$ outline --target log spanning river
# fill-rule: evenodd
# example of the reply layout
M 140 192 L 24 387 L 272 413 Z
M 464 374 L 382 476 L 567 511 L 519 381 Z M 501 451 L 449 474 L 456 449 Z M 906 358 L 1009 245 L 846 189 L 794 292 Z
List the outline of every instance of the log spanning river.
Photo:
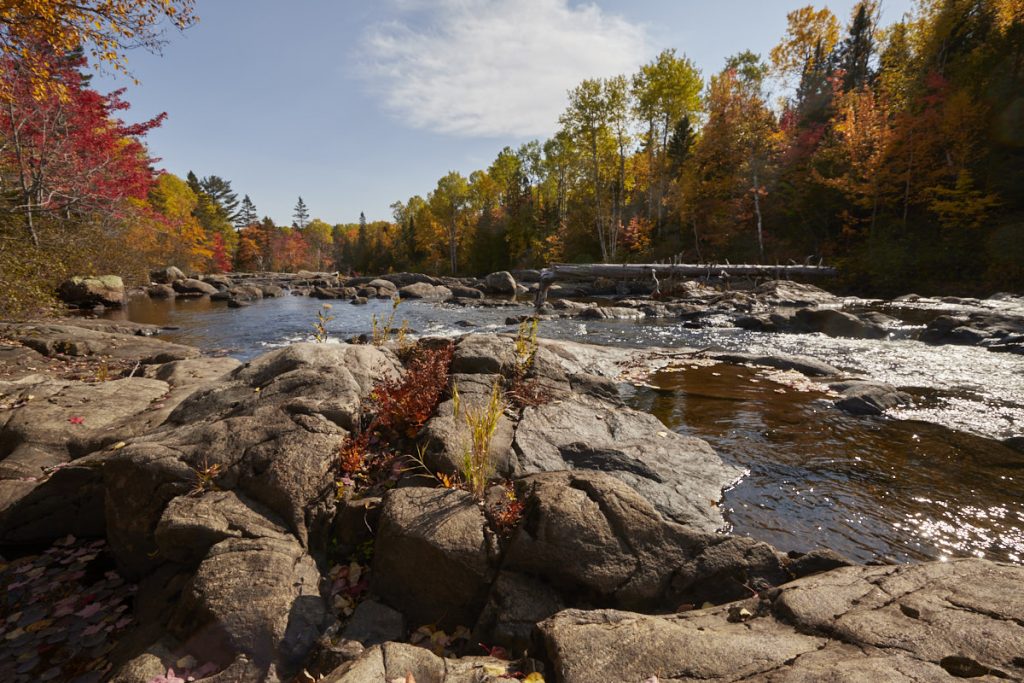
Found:
M 931 346 L 912 339 L 933 310 L 885 310 L 902 321 L 885 340 L 835 338 L 822 335 L 750 332 L 731 326 L 726 320 L 696 328 L 678 320 L 544 320 L 538 331 L 544 337 L 626 347 L 711 347 L 767 354 L 804 354 L 874 380 L 890 383 L 913 395 L 914 404 L 879 417 L 856 417 L 839 411 L 823 391 L 803 388 L 743 366 L 697 364 L 657 373 L 648 384 L 625 388 L 631 405 L 657 415 L 669 428 L 707 440 L 725 460 L 747 472 L 726 494 L 722 504 L 734 531 L 770 542 L 783 550 L 833 549 L 859 561 L 888 561 L 973 556 L 1024 564 L 1024 454 L 1000 442 L 1024 433 L 1024 356 L 964 346 Z M 285 344 L 309 339 L 320 300 L 283 296 L 236 310 L 210 299 L 133 300 L 127 309 L 107 315 L 171 327 L 162 338 L 245 359 Z M 455 335 L 473 331 L 509 331 L 505 319 L 533 312 L 527 305 L 490 308 L 406 301 L 397 311 L 417 335 Z M 371 316 L 387 317 L 391 302 L 372 299 L 366 306 L 335 302 L 328 330 L 335 340 L 369 332 Z

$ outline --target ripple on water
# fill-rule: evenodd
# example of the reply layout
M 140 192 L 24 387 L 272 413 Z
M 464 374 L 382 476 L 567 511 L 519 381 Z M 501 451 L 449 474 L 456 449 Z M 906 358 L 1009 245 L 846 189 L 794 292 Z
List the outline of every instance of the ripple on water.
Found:
M 907 560 L 969 555 L 1019 562 L 1024 554 L 1024 498 L 1016 481 L 1024 466 L 1024 456 L 995 441 L 924 422 L 852 417 L 834 408 L 820 393 L 789 391 L 749 368 L 721 365 L 660 374 L 651 379 L 655 389 L 639 389 L 632 400 L 637 407 L 654 413 L 673 429 L 706 439 L 726 461 L 747 470 L 747 476 L 725 494 L 722 505 L 734 531 L 764 540 L 782 549 L 805 551 L 818 547 L 832 548 L 856 560 Z

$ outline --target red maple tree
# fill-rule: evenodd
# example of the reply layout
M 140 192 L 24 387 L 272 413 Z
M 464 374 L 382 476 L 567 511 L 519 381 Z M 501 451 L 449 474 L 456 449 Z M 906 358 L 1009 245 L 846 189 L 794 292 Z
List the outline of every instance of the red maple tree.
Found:
M 0 75 L 6 95 L 0 102 L 0 166 L 4 186 L 17 198 L 7 209 L 23 216 L 26 229 L 34 244 L 39 245 L 38 221 L 42 216 L 60 220 L 97 212 L 105 213 L 116 212 L 120 200 L 128 198 L 144 199 L 154 180 L 153 161 L 140 139 L 161 123 L 166 115 L 162 114 L 142 123 L 126 124 L 116 115 L 129 108 L 121 89 L 104 95 L 88 87 L 89 77 L 82 72 L 87 62 L 78 52 L 66 55 L 42 55 L 50 64 L 51 78 L 58 87 L 41 90 L 33 87 L 24 63 L 17 57 L 0 58 Z

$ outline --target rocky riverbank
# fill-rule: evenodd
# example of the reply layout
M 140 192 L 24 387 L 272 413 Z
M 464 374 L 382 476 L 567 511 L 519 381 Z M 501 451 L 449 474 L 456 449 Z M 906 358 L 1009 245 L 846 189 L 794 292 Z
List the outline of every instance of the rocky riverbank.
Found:
M 128 293 L 117 277 L 75 278 L 63 284 L 59 294 L 69 306 L 87 309 L 122 306 L 133 295 L 156 299 L 204 297 L 225 301 L 233 309 L 248 306 L 262 299 L 293 295 L 363 304 L 374 298 L 414 299 L 493 308 L 538 299 L 538 289 L 544 289 L 536 313 L 541 319 L 572 318 L 583 320 L 681 320 L 693 327 L 732 325 L 752 331 L 805 334 L 818 333 L 836 337 L 886 339 L 905 319 L 923 311 L 935 312 L 920 329 L 913 330 L 914 337 L 930 344 L 974 345 L 996 352 L 1024 354 L 1024 297 L 1001 293 L 984 300 L 952 297 L 926 298 L 911 294 L 886 302 L 836 296 L 815 286 L 788 281 L 740 282 L 724 278 L 654 282 L 601 278 L 550 283 L 541 281 L 541 271 L 496 272 L 480 278 L 435 277 L 418 273 L 394 273 L 378 276 L 346 277 L 336 273 L 236 273 L 189 276 L 171 266 L 151 273 L 152 284 Z
M 0 327 L 0 545 L 0 582 L 6 587 L 3 680 L 109 680 L 146 683 L 192 674 L 213 681 L 474 681 L 542 677 L 547 681 L 646 680 L 796 681 L 839 675 L 851 680 L 1017 679 L 1024 677 L 1024 602 L 1016 598 L 1024 567 L 972 559 L 898 566 L 853 566 L 826 548 L 802 555 L 722 532 L 721 491 L 741 475 L 701 440 L 675 434 L 650 415 L 623 406 L 618 384 L 668 363 L 714 355 L 685 349 L 637 351 L 499 335 L 423 340 L 417 345 L 294 344 L 242 364 L 148 336 L 154 328 L 89 321 L 61 321 Z M 797 370 L 844 393 L 836 400 L 871 404 L 871 387 L 810 359 L 720 355 L 710 359 Z M 472 417 L 489 416 L 486 479 L 477 487 L 462 462 L 475 443 Z M 488 411 L 497 386 L 504 398 L 497 411 Z

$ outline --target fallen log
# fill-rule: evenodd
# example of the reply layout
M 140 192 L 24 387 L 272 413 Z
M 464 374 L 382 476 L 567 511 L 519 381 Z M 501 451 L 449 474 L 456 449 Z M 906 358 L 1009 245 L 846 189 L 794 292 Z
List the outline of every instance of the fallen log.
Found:
M 555 263 L 544 269 L 534 299 L 534 306 L 539 309 L 546 303 L 549 288 L 557 281 L 577 279 L 584 280 L 602 277 L 610 279 L 651 279 L 656 292 L 660 290 L 659 276 L 669 278 L 678 276 L 687 277 L 725 277 L 742 276 L 788 278 L 793 276 L 808 277 L 828 277 L 837 275 L 837 269 L 829 266 L 796 264 L 784 265 L 740 264 L 683 264 L 679 263 L 661 264 L 569 264 Z
M 837 271 L 834 267 L 818 265 L 711 264 L 568 264 L 556 263 L 550 265 L 543 273 L 544 278 L 551 280 L 609 278 L 610 279 L 627 279 L 680 276 L 691 277 L 744 276 L 777 277 L 782 278 L 795 276 L 806 277 L 828 277 L 837 275 Z

